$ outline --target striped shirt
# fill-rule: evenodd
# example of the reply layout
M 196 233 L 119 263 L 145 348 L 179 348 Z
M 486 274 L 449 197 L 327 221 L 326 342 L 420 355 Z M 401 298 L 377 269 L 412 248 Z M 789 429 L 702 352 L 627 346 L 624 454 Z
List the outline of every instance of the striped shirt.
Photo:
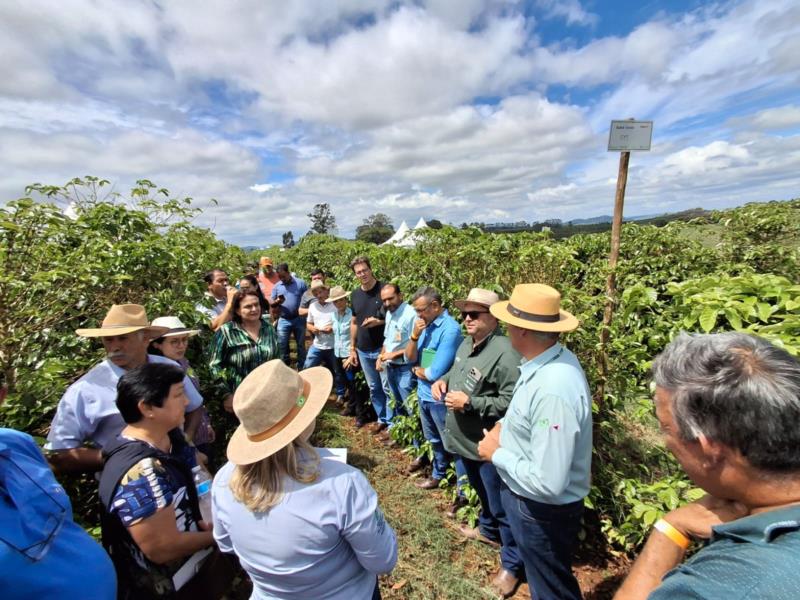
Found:
M 222 380 L 232 394 L 248 374 L 258 366 L 270 360 L 280 357 L 277 335 L 275 330 L 270 321 L 269 316 L 262 316 L 258 342 L 254 341 L 242 327 L 241 325 L 233 321 L 225 323 L 214 335 L 210 367 L 214 376 Z
M 351 352 L 350 335 L 350 327 L 352 319 L 352 311 L 348 306 L 341 316 L 337 310 L 332 316 L 335 342 L 334 343 L 335 356 L 338 358 L 347 358 Z

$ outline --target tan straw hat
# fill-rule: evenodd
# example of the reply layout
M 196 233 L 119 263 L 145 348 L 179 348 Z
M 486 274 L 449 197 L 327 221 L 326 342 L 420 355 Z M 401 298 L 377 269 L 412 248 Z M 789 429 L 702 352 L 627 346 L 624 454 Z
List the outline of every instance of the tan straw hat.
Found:
M 160 337 L 170 337 L 186 335 L 191 337 L 200 333 L 200 329 L 188 329 L 178 317 L 170 316 L 156 318 L 152 322 L 152 327 L 166 327 L 170 330 Z
M 486 306 L 487 308 L 496 303 L 500 300 L 498 295 L 494 292 L 480 288 L 472 288 L 469 293 L 466 299 L 462 300 L 457 300 L 453 303 L 458 309 L 463 311 L 466 304 L 471 303 Z
M 490 307 L 490 312 L 501 321 L 526 329 L 547 332 L 565 332 L 575 330 L 579 325 L 579 321 L 570 313 L 560 309 L 561 294 L 552 287 L 542 284 L 521 284 L 514 287 L 510 300 L 498 302 Z
M 330 289 L 330 287 L 326 283 L 321 280 L 316 280 L 312 281 L 309 289 L 312 291 L 322 288 L 326 289 Z
M 328 300 L 329 302 L 333 302 L 338 300 L 349 296 L 351 292 L 345 291 L 343 287 L 338 285 L 331 288 Z
M 233 401 L 233 410 L 241 423 L 232 436 L 227 447 L 227 457 L 234 464 L 245 465 L 257 462 L 273 454 L 288 445 L 305 431 L 325 405 L 333 383 L 332 374 L 324 367 L 313 367 L 297 373 L 278 358 L 261 365 L 251 372 L 237 388 Z
M 124 335 L 142 330 L 152 339 L 158 338 L 169 331 L 169 327 L 159 326 L 151 326 L 147 319 L 147 315 L 143 306 L 136 304 L 124 304 L 120 305 L 113 305 L 104 318 L 100 328 L 77 329 L 76 334 L 83 337 L 103 337 Z

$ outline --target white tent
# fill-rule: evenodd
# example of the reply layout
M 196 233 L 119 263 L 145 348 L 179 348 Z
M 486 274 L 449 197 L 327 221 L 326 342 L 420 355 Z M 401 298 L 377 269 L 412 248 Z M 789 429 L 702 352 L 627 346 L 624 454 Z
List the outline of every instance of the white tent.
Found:
M 423 229 L 428 227 L 424 219 L 421 216 L 413 229 L 409 228 L 406 222 L 404 220 L 394 234 L 382 244 L 390 244 L 402 247 L 412 247 L 416 245 L 417 237 L 413 234 L 418 230 Z

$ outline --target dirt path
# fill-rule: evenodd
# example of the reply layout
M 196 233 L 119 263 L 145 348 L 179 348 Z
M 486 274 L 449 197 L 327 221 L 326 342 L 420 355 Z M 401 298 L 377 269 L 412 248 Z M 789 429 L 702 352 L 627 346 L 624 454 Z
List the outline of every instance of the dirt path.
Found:
M 449 502 L 446 490 L 425 491 L 414 487 L 413 480 L 401 472 L 411 459 L 399 450 L 387 449 L 368 433 L 353 426 L 351 419 L 338 416 L 331 407 L 321 415 L 318 426 L 320 442 L 330 446 L 345 445 L 349 448 L 348 463 L 363 470 L 378 493 L 381 506 L 397 534 L 399 542 L 399 561 L 393 572 L 380 580 L 384 599 L 432 600 L 497 599 L 490 589 L 487 581 L 499 566 L 499 557 L 496 551 L 480 543 L 463 539 L 457 532 L 458 523 L 446 517 L 445 510 Z M 624 565 L 606 558 L 603 553 L 584 549 L 576 565 L 576 572 L 585 597 L 592 600 L 604 600 L 611 597 L 624 570 Z M 515 600 L 530 599 L 527 586 L 523 585 L 514 596 Z

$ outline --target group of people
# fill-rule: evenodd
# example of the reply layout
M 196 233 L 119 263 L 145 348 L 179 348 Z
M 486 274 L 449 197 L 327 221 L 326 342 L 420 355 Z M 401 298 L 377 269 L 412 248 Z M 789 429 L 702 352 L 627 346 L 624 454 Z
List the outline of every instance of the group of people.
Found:
M 233 555 L 252 580 L 254 598 L 380 598 L 377 575 L 391 571 L 397 559 L 397 539 L 363 473 L 308 443 L 318 414 L 334 396 L 359 427 L 368 426 L 377 441 L 391 447 L 400 417 L 415 418 L 409 398 L 416 389 L 422 430 L 433 451 L 430 466 L 424 453 L 405 468 L 417 485 L 428 491 L 444 485 L 451 462 L 459 479 L 468 481 L 481 502 L 477 527 L 460 526 L 460 534 L 498 549 L 500 566 L 489 581 L 499 596 L 510 597 L 525 580 L 533 598 L 581 598 L 572 563 L 591 480 L 592 440 L 592 397 L 583 368 L 560 337 L 580 326 L 577 318 L 562 308 L 560 292 L 545 284 L 518 284 L 507 301 L 490 289 L 475 288 L 453 304 L 462 323 L 458 323 L 435 288 L 423 285 L 406 301 L 398 284 L 378 281 L 366 256 L 350 263 L 357 284 L 352 292 L 328 284 L 322 271 L 312 272 L 311 285 L 264 256 L 258 273 L 232 286 L 220 268 L 206 274 L 207 298 L 197 306 L 205 325 L 214 332 L 209 365 L 236 428 L 227 445 L 227 461 L 212 479 L 205 466 L 215 434 L 195 374 L 184 357 L 189 339 L 200 332 L 169 316 L 149 321 L 141 305 L 114 305 L 98 328 L 76 330 L 79 336 L 100 338 L 107 357 L 67 389 L 58 406 L 44 449 L 54 472 L 98 472 L 105 553 L 71 521 L 71 505 L 29 437 L 0 429 L 1 506 L 0 589 L 19 589 L 6 597 L 79 594 L 74 573 L 83 568 L 80 595 L 102 598 L 218 597 L 234 574 Z M 661 518 L 616 597 L 621 600 L 673 598 L 796 598 L 800 592 L 792 568 L 800 565 L 800 361 L 766 340 L 741 333 L 677 336 L 654 361 L 655 409 L 668 448 L 707 495 Z M 370 394 L 366 403 L 356 391 L 355 370 L 362 370 Z M 297 370 L 290 368 L 290 337 L 294 337 Z M 692 541 L 707 543 L 684 562 Z M 314 338 L 306 349 L 306 330 Z

